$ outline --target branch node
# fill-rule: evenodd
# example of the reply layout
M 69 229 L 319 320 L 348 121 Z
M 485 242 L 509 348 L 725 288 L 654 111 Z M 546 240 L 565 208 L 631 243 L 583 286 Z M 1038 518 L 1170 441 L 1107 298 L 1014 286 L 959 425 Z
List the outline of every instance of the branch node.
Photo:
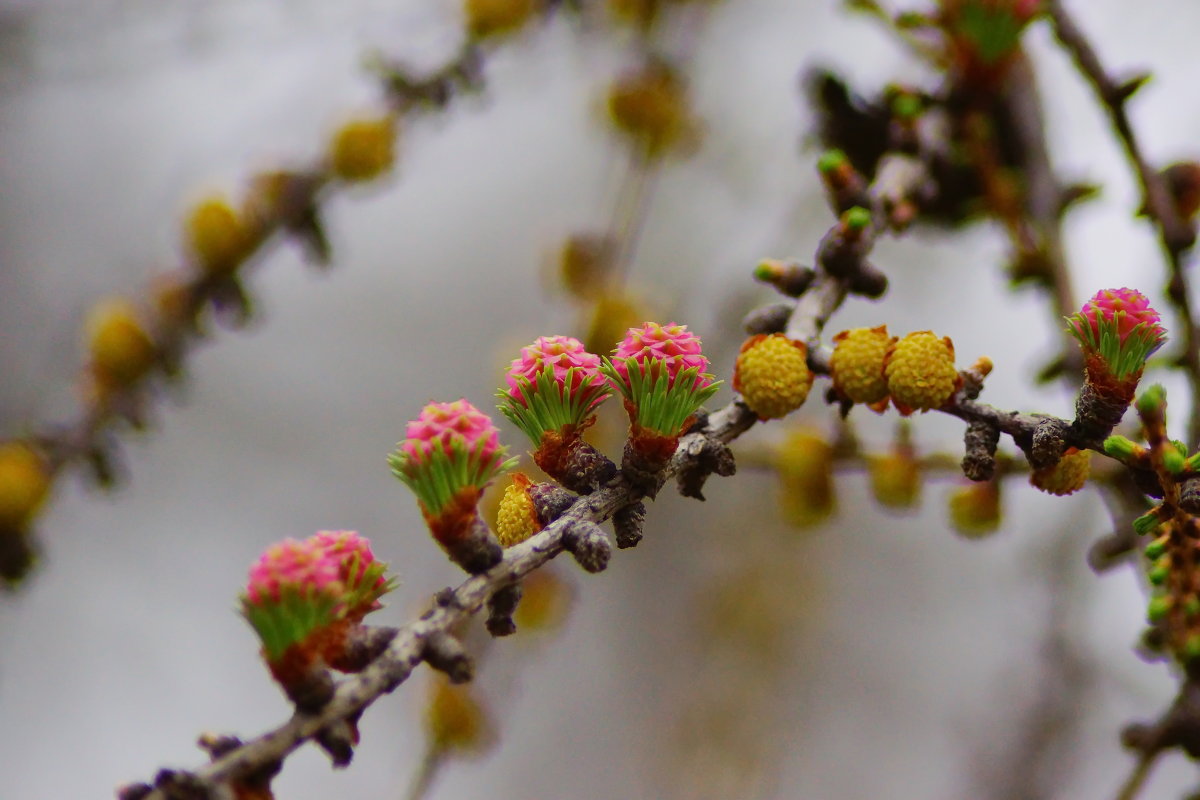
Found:
M 469 682 L 474 676 L 474 665 L 460 641 L 448 633 L 439 631 L 428 634 L 424 642 L 422 657 L 431 667 L 446 674 L 451 683 L 459 684 Z
M 498 564 L 503 558 L 503 549 L 488 526 L 476 515 L 464 535 L 457 539 L 445 540 L 452 543 L 448 545 L 439 540 L 452 560 L 472 575 L 483 574 Z
M 488 615 L 485 624 L 487 630 L 494 637 L 501 637 L 510 635 L 516 632 L 517 628 L 512 616 L 516 610 L 522 595 L 522 586 L 518 583 L 512 583 L 498 589 L 489 596 L 487 600 Z
M 319 730 L 315 736 L 315 741 L 329 756 L 334 768 L 344 768 L 351 763 L 354 753 L 354 748 L 358 741 L 358 733 L 356 723 L 348 719 L 343 719 L 335 721 Z
M 346 673 L 355 673 L 360 672 L 377 659 L 387 648 L 399 632 L 398 628 L 383 626 L 369 626 L 360 624 L 350 630 L 343 648 L 329 663 L 333 668 Z
M 1064 437 L 1066 426 L 1056 418 L 1047 417 L 1039 420 L 1034 429 L 1028 456 L 1029 463 L 1034 470 L 1048 469 L 1056 465 L 1060 460 L 1066 448 Z
M 246 798 L 270 797 L 269 790 L 270 783 L 282 769 L 283 763 L 281 759 L 266 760 L 241 778 L 231 783 L 235 796 L 240 799 L 244 794 Z M 205 733 L 198 738 L 197 745 L 208 753 L 213 762 L 243 746 L 244 742 L 238 737 L 232 735 Z
M 1111 569 L 1122 562 L 1131 553 L 1137 548 L 1139 542 L 1131 523 L 1127 522 L 1123 528 L 1109 533 L 1101 537 L 1091 544 L 1087 551 L 1086 558 L 1088 565 L 1093 571 L 1100 573 Z
M 1191 514 L 1200 514 L 1200 477 L 1186 479 L 1180 487 L 1179 507 L 1184 511 Z
M 736 463 L 732 452 L 726 444 L 709 436 L 701 436 L 687 441 L 680 447 L 681 457 L 684 463 L 677 474 L 678 489 L 681 495 L 700 500 L 705 500 L 702 490 L 709 476 L 714 473 L 725 478 L 736 473 Z
M 179 770 L 164 769 L 155 774 L 154 789 L 158 790 L 168 800 L 211 800 L 212 794 L 208 786 L 193 773 Z
M 889 285 L 887 276 L 871 264 L 864 261 L 854 273 L 848 277 L 848 292 L 870 299 L 879 299 L 887 292 Z
M 635 447 L 632 439 L 626 439 L 621 468 L 623 476 L 635 490 L 650 498 L 655 498 L 667 479 L 664 470 L 667 464 L 667 459 L 661 458 L 656 454 L 652 457 Z
M 597 573 L 603 571 L 607 566 L 611 556 L 611 546 L 603 531 L 596 523 L 585 520 L 574 520 L 563 529 L 562 540 L 565 549 L 571 553 L 582 568 L 589 573 Z
M 305 713 L 316 713 L 331 701 L 336 691 L 336 684 L 329 670 L 316 663 L 302 665 L 295 671 L 285 668 L 282 672 L 272 668 L 272 672 L 298 711 Z
M 742 326 L 745 332 L 750 335 L 781 333 L 785 331 L 794 307 L 794 303 L 780 302 L 764 306 L 750 312 L 742 319 Z
M 240 738 L 232 735 L 218 734 L 207 732 L 198 736 L 197 746 L 206 752 L 213 761 L 237 748 L 242 746 L 243 742 Z
M 1157 726 L 1143 723 L 1131 723 L 1123 728 L 1120 733 L 1120 738 L 1122 746 L 1128 749 L 1140 752 L 1147 752 L 1157 748 L 1160 737 Z
M 972 481 L 981 482 L 991 480 L 995 473 L 996 465 L 995 457 L 1001 430 L 989 422 L 977 421 L 969 424 L 964 434 L 965 452 L 961 464 L 964 475 Z
M 567 489 L 578 494 L 589 494 L 608 484 L 616 475 L 617 467 L 610 459 L 594 447 L 581 439 L 576 439 L 562 447 L 541 446 L 534 454 L 534 459 L 538 466 Z
M 1152 74 L 1144 72 L 1136 74 L 1122 81 L 1114 87 L 1113 96 L 1112 101 L 1116 104 L 1123 104 L 1147 83 L 1151 80 Z
M 617 548 L 624 549 L 635 547 L 643 537 L 643 526 L 646 510 L 644 503 L 639 501 L 622 508 L 613 514 L 612 518 Z
M 764 259 L 755 270 L 755 278 L 770 285 L 783 295 L 793 298 L 797 298 L 803 295 L 815 280 L 816 274 L 812 267 L 807 266 L 791 261 L 781 261 L 774 259 Z
M 1120 422 L 1132 400 L 1132 392 L 1129 397 L 1120 397 L 1098 391 L 1092 383 L 1085 381 L 1076 400 L 1076 418 L 1071 425 L 1071 432 L 1081 440 L 1087 442 L 1102 442 Z
M 434 601 L 437 607 L 460 610 L 461 606 L 453 587 L 446 587 L 434 594 Z
M 528 494 L 533 503 L 539 522 L 544 526 L 552 523 L 563 515 L 578 499 L 578 495 L 551 483 L 538 483 L 529 488 Z
M 847 281 L 861 271 L 871 240 L 869 236 L 848 236 L 841 225 L 835 225 L 823 237 L 818 246 L 817 260 L 821 268 L 830 276 Z

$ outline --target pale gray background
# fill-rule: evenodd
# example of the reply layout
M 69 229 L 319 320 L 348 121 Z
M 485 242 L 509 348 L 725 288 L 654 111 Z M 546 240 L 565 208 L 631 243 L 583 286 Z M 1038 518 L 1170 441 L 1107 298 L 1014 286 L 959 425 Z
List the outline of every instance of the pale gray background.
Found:
M 46 563 L 25 591 L 0 601 L 0 798 L 105 797 L 122 781 L 149 778 L 160 765 L 196 765 L 200 730 L 256 733 L 284 719 L 288 708 L 256 659 L 254 639 L 232 608 L 247 566 L 269 541 L 332 526 L 361 529 L 403 580 L 379 622 L 400 622 L 458 575 L 423 533 L 413 499 L 389 475 L 382 459 L 423 401 L 466 396 L 484 406 L 510 346 L 571 324 L 572 311 L 542 290 L 543 255 L 564 232 L 604 222 L 623 160 L 599 123 L 598 91 L 623 62 L 621 48 L 554 23 L 492 59 L 488 94 L 404 131 L 396 179 L 337 197 L 327 210 L 337 269 L 317 276 L 289 246 L 275 250 L 250 279 L 264 314 L 252 331 L 220 334 L 191 359 L 187 388 L 157 413 L 152 435 L 126 438 L 130 483 L 109 497 L 64 480 L 40 525 Z M 451 767 L 434 796 L 552 798 L 662 797 L 946 798 L 1002 796 L 1021 717 L 1036 700 L 1048 597 L 1035 569 L 1064 537 L 1074 553 L 1076 646 L 1097 672 L 1050 798 L 1110 797 L 1130 762 L 1115 741 L 1122 722 L 1158 711 L 1174 687 L 1166 667 L 1140 663 L 1131 652 L 1144 608 L 1143 592 L 1129 569 L 1095 579 L 1082 564 L 1082 551 L 1108 524 L 1094 493 L 1058 501 L 1013 484 L 1003 532 L 985 543 L 961 542 L 943 528 L 945 485 L 928 486 L 922 515 L 898 519 L 876 511 L 859 478 L 845 481 L 838 520 L 814 533 L 786 532 L 771 520 L 768 479 L 747 474 L 712 486 L 707 507 L 665 496 L 653 507 L 646 542 L 596 579 L 568 570 L 580 602 L 562 638 L 535 648 L 506 643 L 491 650 L 481 683 L 501 721 L 501 745 L 491 758 Z M 0 27 L 0 433 L 70 414 L 81 314 L 101 295 L 133 290 L 176 257 L 178 217 L 204 188 L 232 188 L 254 169 L 311 155 L 343 114 L 372 105 L 376 88 L 358 65 L 369 48 L 434 64 L 454 41 L 455 4 L 432 0 L 195 0 L 177 5 L 140 0 L 4 0 Z M 663 176 L 635 267 L 635 281 L 707 338 L 719 372 L 728 373 L 738 338 L 732 321 L 754 300 L 747 269 L 762 255 L 809 255 L 829 222 L 808 157 L 797 158 L 796 137 L 810 122 L 793 90 L 799 67 L 821 60 L 869 84 L 921 73 L 872 23 L 838 13 L 834 1 L 739 0 L 718 7 L 698 39 L 690 75 L 707 134 L 699 155 Z M 1057 333 L 1041 296 L 1007 293 L 997 267 L 1006 250 L 997 232 L 980 227 L 953 239 L 925 234 L 881 245 L 878 258 L 895 287 L 882 306 L 851 301 L 834 326 L 887 323 L 900 332 L 932 326 L 953 337 L 964 362 L 986 352 L 998 363 L 985 398 L 1002 406 L 1069 413 L 1069 397 L 1025 385 Z M 1101 286 L 1138 285 L 1160 300 L 1161 264 L 1148 226 L 1130 221 L 1136 190 L 1089 94 L 1041 26 L 1029 38 L 1045 80 L 1054 153 L 1064 173 L 1106 184 L 1105 197 L 1071 216 L 1067 229 L 1080 300 Z M 1195 157 L 1200 131 L 1194 1 L 1073 3 L 1109 65 L 1154 68 L 1157 78 L 1134 102 L 1135 121 L 1153 158 Z M 337 773 L 311 748 L 291 760 L 277 785 L 280 798 L 398 798 L 421 750 L 422 675 L 368 712 L 355 766 Z M 702 628 L 695 602 L 769 550 L 775 621 L 786 630 L 770 667 L 742 657 Z M 1172 755 L 1145 797 L 1174 797 L 1196 781 L 1194 768 Z M 915 422 L 925 448 L 956 447 L 961 424 L 932 416 Z M 691 716 L 722 705 L 738 710 L 742 733 L 687 729 Z M 868 442 L 884 443 L 892 422 L 857 414 Z M 722 783 L 757 758 L 764 766 L 730 790 Z M 827 427 L 830 412 L 814 401 L 803 415 Z

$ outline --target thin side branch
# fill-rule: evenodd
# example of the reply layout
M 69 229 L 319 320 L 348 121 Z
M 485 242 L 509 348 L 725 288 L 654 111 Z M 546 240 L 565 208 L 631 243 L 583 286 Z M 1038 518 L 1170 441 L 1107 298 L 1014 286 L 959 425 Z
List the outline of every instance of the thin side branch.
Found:
M 1163 176 L 1147 161 L 1126 110 L 1127 101 L 1144 81 L 1144 76 L 1123 82 L 1115 80 L 1105 69 L 1089 40 L 1059 0 L 1051 0 L 1047 6 L 1057 38 L 1073 59 L 1080 71 L 1092 86 L 1105 110 L 1135 172 L 1143 193 L 1145 211 L 1157 227 L 1169 270 L 1168 297 L 1175 307 L 1183 333 L 1183 353 L 1180 362 L 1187 374 L 1192 397 L 1200 399 L 1200 342 L 1185 268 L 1185 256 L 1195 242 L 1195 233 L 1178 211 Z M 1193 445 L 1200 441 L 1200 402 L 1194 402 L 1188 429 L 1188 442 Z
M 286 174 L 277 204 L 252 227 L 242 263 L 251 263 L 283 239 L 279 234 L 320 235 L 318 214 L 321 203 L 336 181 L 324 160 L 319 159 L 309 166 Z M 482 52 L 476 44 L 468 42 L 453 59 L 428 77 L 416 78 L 395 67 L 382 64 L 374 65 L 383 75 L 386 100 L 397 115 L 442 109 L 459 94 L 479 91 L 482 87 Z M 188 350 L 202 335 L 201 315 L 211 306 L 219 309 L 230 302 L 230 291 L 239 292 L 235 276 L 213 276 L 184 264 L 183 271 L 192 273 L 190 279 L 179 288 L 181 309 L 177 314 L 159 319 L 152 333 L 156 347 L 163 357 L 159 366 L 164 370 L 177 370 Z M 88 404 L 75 420 L 47 425 L 31 437 L 44 445 L 51 471 L 56 472 L 109 446 L 104 437 L 123 410 L 140 406 L 140 398 L 148 388 L 143 380 L 123 388 L 119 397 L 109 404 Z M 321 250 L 313 255 L 325 259 L 328 254 Z
M 1156 760 L 1159 751 L 1141 753 L 1135 763 L 1134 767 L 1116 795 L 1115 800 L 1135 800 L 1144 785 L 1152 767 Z

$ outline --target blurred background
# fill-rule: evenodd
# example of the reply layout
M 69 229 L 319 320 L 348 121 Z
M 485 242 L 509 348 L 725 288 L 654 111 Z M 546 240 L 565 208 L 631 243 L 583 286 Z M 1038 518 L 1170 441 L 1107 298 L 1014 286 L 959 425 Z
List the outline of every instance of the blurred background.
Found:
M 525 31 L 487 57 L 485 92 L 401 127 L 397 170 L 386 181 L 335 194 L 324 207 L 334 268 L 320 273 L 289 242 L 270 249 L 247 279 L 260 313 L 246 331 L 220 330 L 192 354 L 183 383 L 164 392 L 147 434 L 123 436 L 124 483 L 107 495 L 68 475 L 38 524 L 43 563 L 25 588 L 0 600 L 0 798 L 107 797 L 116 785 L 204 760 L 193 741 L 202 730 L 254 735 L 282 721 L 290 710 L 259 661 L 253 633 L 233 609 L 248 566 L 269 542 L 330 527 L 361 530 L 402 581 L 376 622 L 398 625 L 420 611 L 431 593 L 462 578 L 425 533 L 413 497 L 391 477 L 383 459 L 424 402 L 465 397 L 484 408 L 516 348 L 545 333 L 584 334 L 586 311 L 547 278 L 547 263 L 568 234 L 605 228 L 621 198 L 629 158 L 605 125 L 603 89 L 637 54 L 633 38 L 602 24 L 582 28 L 559 17 Z M 490 644 L 476 689 L 496 737 L 486 754 L 446 763 L 432 798 L 1092 798 L 1113 796 L 1133 762 L 1116 737 L 1124 722 L 1157 714 L 1173 696 L 1175 679 L 1165 665 L 1142 663 L 1133 651 L 1144 619 L 1144 591 L 1131 568 L 1093 576 L 1083 554 L 1112 525 L 1095 491 L 1051 499 L 1012 477 L 1005 485 L 1001 529 L 980 542 L 954 535 L 946 519 L 953 478 L 929 479 L 913 512 L 881 509 L 859 470 L 838 475 L 835 514 L 803 530 L 784 519 L 775 477 L 752 462 L 790 427 L 775 422 L 742 439 L 743 473 L 709 483 L 706 505 L 664 493 L 650 508 L 645 540 L 596 578 L 556 563 L 574 603 L 560 631 Z M 180 224 L 190 204 L 213 188 L 236 194 L 253 171 L 309 161 L 344 118 L 379 106 L 379 81 L 362 67 L 368 52 L 431 69 L 451 57 L 462 35 L 458 4 L 440 0 L 187 0 L 0 0 L 0 436 L 75 414 L 82 318 L 100 297 L 133 292 L 180 260 Z M 664 164 L 647 199 L 626 283 L 649 313 L 686 323 L 703 337 L 718 376 L 729 378 L 744 313 L 771 296 L 749 278 L 763 256 L 808 260 L 831 221 L 814 169 L 813 118 L 796 90 L 804 68 L 829 65 L 872 93 L 887 82 L 931 80 L 880 26 L 827 0 L 728 0 L 672 34 L 687 49 L 686 78 L 702 129 L 693 154 Z M 1031 375 L 1058 351 L 1060 327 L 1043 295 L 1006 288 L 1004 239 L 992 225 L 950 233 L 922 230 L 880 243 L 875 259 L 893 285 L 879 304 L 851 298 L 829 330 L 886 323 L 896 333 L 929 328 L 953 338 L 962 364 L 986 353 L 997 363 L 982 398 L 998 406 L 1070 415 L 1071 397 L 1057 386 L 1034 388 Z M 1137 189 L 1092 96 L 1040 22 L 1026 35 L 1046 103 L 1052 153 L 1061 175 L 1103 184 L 1103 196 L 1067 217 L 1067 245 L 1080 302 L 1102 287 L 1138 286 L 1162 308 L 1163 266 L 1149 225 L 1133 220 Z M 1200 128 L 1194 36 L 1200 10 L 1192 0 L 1078 2 L 1069 3 L 1114 69 L 1152 69 L 1155 79 L 1133 102 L 1134 121 L 1153 161 L 1195 157 Z M 402 798 L 424 755 L 428 675 L 423 671 L 367 713 L 354 765 L 336 773 L 313 747 L 290 759 L 275 785 L 279 798 Z M 912 421 L 918 451 L 958 454 L 962 423 L 933 414 Z M 1176 797 L 1197 782 L 1194 767 L 1172 754 L 1157 766 L 1146 797 Z M 855 409 L 850 419 L 865 448 L 886 450 L 897 419 Z M 836 414 L 814 394 L 796 422 L 832 436 Z M 526 448 L 516 429 L 504 428 L 514 451 Z M 1178 409 L 1183 386 L 1164 376 Z

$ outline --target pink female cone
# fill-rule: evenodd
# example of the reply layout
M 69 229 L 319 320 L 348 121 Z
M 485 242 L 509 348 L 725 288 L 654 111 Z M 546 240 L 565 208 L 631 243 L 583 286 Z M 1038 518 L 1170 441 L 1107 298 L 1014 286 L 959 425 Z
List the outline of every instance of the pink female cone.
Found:
M 692 421 L 699 407 L 717 391 L 719 385 L 705 372 L 709 362 L 702 354 L 700 340 L 683 325 L 647 322 L 640 328 L 631 328 L 603 369 L 612 383 L 622 393 L 630 423 L 630 434 L 626 446 L 622 468 L 628 478 L 650 495 L 656 493 L 659 483 L 659 475 L 675 451 L 681 434 Z
M 389 457 L 393 473 L 413 491 L 432 535 L 455 562 L 471 573 L 484 573 L 503 558 L 500 545 L 479 518 L 476 508 L 481 492 L 495 477 L 513 466 L 518 459 L 504 459 L 506 449 L 499 444 L 498 433 L 490 418 L 464 399 L 449 403 L 429 403 L 416 419 L 407 424 L 407 437 Z
M 364 626 L 361 621 L 367 614 L 382 608 L 381 597 L 395 587 L 395 581 L 386 577 L 387 564 L 376 559 L 369 540 L 352 530 L 319 531 L 307 540 L 323 550 L 327 558 L 337 565 L 340 580 L 346 590 L 339 610 L 341 618 L 319 632 L 320 651 L 327 665 L 344 672 L 361 672 L 387 645 L 395 634 L 392 630 Z
M 587 493 L 602 485 L 616 473 L 611 462 L 582 439 L 582 433 L 595 422 L 595 409 L 611 394 L 607 380 L 600 372 L 601 358 L 588 352 L 579 340 L 564 335 L 538 338 L 532 345 L 522 348 L 521 357 L 513 361 L 507 373 L 508 390 L 501 392 L 499 410 L 525 433 L 535 445 L 534 460 L 546 473 L 572 491 Z
M 339 620 L 338 608 L 343 599 L 344 587 L 340 580 L 338 565 L 310 540 L 304 542 L 288 539 L 269 547 L 251 569 L 245 593 L 242 597 L 242 613 L 262 640 L 262 654 L 272 674 L 299 709 L 312 710 L 322 707 L 333 694 L 333 682 L 323 665 L 323 633 Z
M 1165 343 L 1166 335 L 1158 314 L 1144 295 L 1131 288 L 1101 290 L 1078 312 L 1067 319 L 1069 332 L 1079 341 L 1085 360 L 1085 383 L 1076 402 L 1076 424 L 1088 438 L 1103 440 L 1119 422 L 1132 400 L 1147 359 Z

